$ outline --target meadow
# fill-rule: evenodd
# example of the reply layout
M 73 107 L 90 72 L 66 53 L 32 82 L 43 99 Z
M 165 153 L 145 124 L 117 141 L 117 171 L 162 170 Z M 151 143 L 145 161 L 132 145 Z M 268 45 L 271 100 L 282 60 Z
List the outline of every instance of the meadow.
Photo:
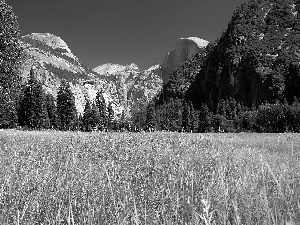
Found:
M 92 133 L 70 132 L 0 130 L 0 224 L 156 224 L 273 224 L 283 225 L 300 224 L 300 134 L 193 134 L 158 132 L 152 133 Z

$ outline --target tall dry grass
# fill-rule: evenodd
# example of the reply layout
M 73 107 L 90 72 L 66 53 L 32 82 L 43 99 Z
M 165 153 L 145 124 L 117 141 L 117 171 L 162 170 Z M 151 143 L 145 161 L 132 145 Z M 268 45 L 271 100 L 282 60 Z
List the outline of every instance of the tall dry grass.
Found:
M 125 133 L 94 133 L 90 134 L 61 132 L 25 132 L 13 131 L 0 131 L 0 157 L 1 161 L 0 178 L 0 224 L 7 224 L 281 224 L 300 224 L 299 148 L 300 144 L 299 135 L 293 134 L 270 135 L 266 134 L 204 134 L 152 133 L 137 134 Z

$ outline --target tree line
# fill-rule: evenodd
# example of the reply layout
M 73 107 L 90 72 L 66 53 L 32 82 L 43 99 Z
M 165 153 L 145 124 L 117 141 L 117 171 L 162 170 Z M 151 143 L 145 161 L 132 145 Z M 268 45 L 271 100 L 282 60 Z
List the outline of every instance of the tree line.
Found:
M 132 122 L 131 126 L 134 131 L 148 130 L 153 131 L 191 132 L 197 133 L 212 132 L 266 132 L 270 133 L 287 132 L 300 132 L 300 106 L 299 99 L 295 98 L 291 105 L 286 101 L 281 102 L 277 100 L 273 103 L 265 103 L 255 107 L 249 108 L 231 98 L 219 101 L 216 110 L 210 110 L 206 104 L 202 104 L 199 110 L 194 109 L 192 102 L 187 102 L 178 98 L 171 98 L 159 106 L 152 102 L 148 105 L 147 109 L 135 113 L 132 118 Z
M 19 126 L 25 129 L 34 130 L 48 129 L 80 131 L 89 132 L 94 130 L 107 131 L 129 131 L 133 132 L 148 131 L 161 131 L 184 132 L 202 133 L 207 132 L 300 132 L 300 106 L 299 99 L 295 98 L 291 105 L 286 101 L 281 102 L 278 100 L 272 103 L 265 103 L 255 107 L 249 108 L 232 98 L 219 100 L 216 110 L 210 109 L 206 104 L 202 104 L 200 109 L 195 109 L 191 101 L 188 102 L 183 99 L 177 98 L 170 98 L 162 104 L 155 104 L 154 100 L 150 102 L 146 108 L 142 110 L 136 109 L 132 111 L 131 117 L 126 117 L 124 112 L 119 120 L 114 120 L 114 113 L 111 103 L 107 105 L 101 91 L 97 92 L 95 100 L 93 101 L 86 100 L 85 106 L 83 114 L 79 114 L 76 110 L 75 101 L 70 85 L 67 81 L 63 80 L 59 88 L 56 99 L 50 94 L 46 94 L 42 87 L 42 84 L 36 78 L 32 69 L 27 83 L 23 85 L 16 109 L 16 112 L 11 112 L 1 124 L 1 128 L 15 127 Z
M 62 130 L 64 131 L 69 130 L 76 131 L 74 130 L 86 131 L 99 130 L 103 131 L 115 129 L 116 126 L 114 118 L 114 112 L 111 104 L 106 105 L 106 103 L 101 91 L 98 91 L 94 103 L 86 99 L 85 109 L 82 115 L 77 113 L 75 101 L 70 85 L 67 81 L 63 80 L 62 81 L 58 91 L 56 99 L 50 94 L 44 91 L 41 83 L 35 77 L 33 69 L 31 69 L 27 84 L 22 85 L 18 100 L 17 101 L 17 107 L 12 107 L 9 113 L 6 112 L 6 116 L 2 118 L 0 128 L 11 128 L 20 127 L 31 130 L 51 129 Z

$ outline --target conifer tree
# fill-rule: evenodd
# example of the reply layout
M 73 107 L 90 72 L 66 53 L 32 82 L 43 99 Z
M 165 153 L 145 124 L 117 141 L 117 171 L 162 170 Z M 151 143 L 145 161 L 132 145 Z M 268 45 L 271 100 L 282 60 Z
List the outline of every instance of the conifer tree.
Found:
M 164 102 L 162 106 L 161 106 L 159 111 L 160 111 L 161 114 L 160 119 L 160 127 L 163 131 L 164 130 L 168 131 L 170 128 L 170 124 L 169 120 L 170 118 L 168 116 L 168 106 L 166 102 Z
M 108 129 L 112 129 L 113 127 L 114 112 L 112 107 L 112 103 L 111 102 L 108 104 L 107 111 L 107 127 Z
M 190 113 L 189 118 L 191 129 L 190 131 L 196 133 L 198 130 L 198 119 L 197 115 L 198 115 L 197 111 L 194 108 L 192 102 L 189 103 L 190 107 Z
M 50 124 L 47 111 L 46 104 L 46 100 L 45 93 L 40 82 L 37 81 L 34 74 L 33 68 L 32 67 L 30 74 L 28 82 L 25 88 L 23 93 L 23 97 L 20 104 L 20 119 L 21 125 L 25 126 L 31 129 L 36 129 L 49 128 Z
M 2 129 L 9 128 L 13 128 L 17 126 L 18 120 L 18 116 L 16 107 L 16 103 L 12 100 L 10 95 L 9 93 L 9 89 L 0 89 L 0 128 Z
M 211 125 L 211 118 L 209 109 L 207 105 L 206 104 L 202 104 L 201 107 L 199 114 L 199 132 L 204 133 L 204 132 L 208 132 Z
M 77 123 L 77 113 L 75 103 L 75 99 L 71 90 L 70 85 L 69 83 L 64 80 L 62 80 L 57 96 L 57 112 L 59 125 L 59 129 L 62 130 L 72 130 L 76 129 Z
M 99 128 L 100 130 L 104 130 L 107 129 L 108 117 L 107 109 L 106 105 L 105 100 L 101 91 L 99 90 L 96 95 L 95 102 L 96 105 L 98 109 L 99 113 Z
M 57 109 L 55 104 L 55 100 L 53 96 L 50 94 L 46 94 L 46 107 L 48 115 L 48 116 L 50 123 L 50 128 L 55 129 L 58 127 Z
M 91 116 L 93 119 L 93 124 L 94 124 L 93 126 L 97 128 L 98 129 L 99 129 L 100 119 L 100 115 L 99 110 L 95 103 L 92 104 L 91 112 Z
M 137 104 L 135 104 L 134 107 L 131 108 L 131 122 L 133 131 L 141 131 L 143 129 L 145 122 L 145 115 L 144 110 L 137 106 Z
M 92 116 L 92 111 L 90 103 L 88 99 L 86 99 L 86 102 L 83 114 L 83 123 L 84 131 L 88 132 L 92 131 L 92 118 L 91 114 Z
M 182 104 L 182 100 L 177 98 L 175 99 L 171 98 L 168 104 L 167 105 L 167 116 L 169 119 L 169 130 L 172 131 L 181 131 L 182 129 L 182 113 L 183 109 Z
M 182 128 L 183 128 L 185 132 L 191 132 L 193 130 L 194 114 L 194 110 L 191 102 L 189 103 L 184 103 L 183 106 L 182 123 Z
M 84 131 L 83 116 L 84 115 L 80 114 L 78 115 L 77 124 L 77 129 L 81 131 Z
M 93 103 L 91 107 L 90 103 L 88 99 L 86 99 L 86 103 L 82 120 L 83 130 L 89 132 L 93 131 L 94 129 L 98 129 L 99 123 L 99 111 L 96 105 Z
M 22 55 L 22 49 L 19 42 L 19 35 L 20 33 L 17 18 L 14 14 L 11 7 L 4 2 L 6 1 L 0 0 L 0 28 L 1 32 L 0 39 L 1 48 L 0 61 L 0 127 L 5 128 L 16 127 L 18 120 L 17 116 L 18 116 L 17 110 L 19 102 L 18 102 L 20 91 L 20 78 L 17 73 L 16 69 L 19 65 L 20 60 Z
M 152 130 L 156 128 L 156 121 L 155 110 L 155 106 L 153 102 L 150 102 L 148 106 L 147 105 L 146 118 L 146 125 L 149 130 Z

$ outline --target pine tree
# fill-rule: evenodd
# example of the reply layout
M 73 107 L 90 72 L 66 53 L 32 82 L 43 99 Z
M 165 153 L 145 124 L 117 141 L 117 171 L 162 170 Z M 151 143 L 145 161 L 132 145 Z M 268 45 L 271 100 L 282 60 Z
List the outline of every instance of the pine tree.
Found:
M 99 129 L 100 121 L 100 115 L 99 110 L 95 103 L 92 104 L 91 112 L 91 116 L 93 120 L 93 127 L 95 127 L 95 128 Z
M 166 107 L 167 107 L 167 116 L 169 119 L 169 130 L 174 132 L 177 131 L 182 131 L 182 119 L 183 107 L 182 100 L 177 98 L 175 99 L 171 98 Z
M 184 103 L 183 106 L 182 123 L 182 127 L 185 132 L 190 132 L 194 130 L 193 128 L 194 116 L 194 111 L 192 103 L 191 102 L 189 103 Z
M 78 115 L 77 124 L 77 129 L 81 131 L 84 131 L 83 116 L 84 115 L 80 114 Z
M 170 130 L 170 124 L 169 120 L 170 118 L 168 116 L 168 105 L 164 102 L 162 106 L 160 108 L 160 114 L 161 112 L 160 121 L 160 127 L 161 129 L 166 131 Z
M 11 7 L 4 2 L 6 1 L 0 0 L 0 28 L 1 32 L 0 39 L 1 48 L 0 61 L 0 128 L 7 128 L 16 127 L 18 119 L 17 118 L 18 114 L 17 110 L 18 106 L 18 102 L 20 91 L 20 78 L 17 73 L 16 69 L 19 65 L 20 60 L 22 55 L 22 49 L 19 42 L 19 35 L 20 33 L 17 18 L 14 14 Z
M 92 111 L 90 103 L 88 99 L 86 99 L 86 102 L 83 114 L 83 123 L 84 131 L 89 132 L 91 132 L 93 127 L 92 126 Z
M 18 116 L 15 102 L 12 100 L 9 94 L 9 89 L 0 89 L 0 127 L 1 129 L 12 128 L 16 127 L 18 123 Z
M 50 124 L 47 111 L 45 93 L 40 82 L 37 81 L 34 74 L 33 68 L 32 67 L 30 74 L 28 82 L 25 88 L 23 93 L 23 97 L 20 104 L 20 119 L 21 125 L 25 126 L 31 129 L 38 129 L 49 128 Z
M 131 109 L 131 122 L 133 131 L 139 131 L 143 130 L 143 129 L 145 122 L 145 115 L 144 110 L 138 107 L 136 103 Z
M 207 105 L 206 104 L 202 104 L 201 107 L 199 114 L 199 132 L 204 133 L 204 132 L 208 132 L 210 128 L 211 124 L 211 118 L 209 109 Z
M 98 91 L 96 95 L 95 103 L 98 108 L 99 112 L 99 128 L 100 130 L 104 130 L 107 129 L 108 116 L 107 109 L 106 105 L 105 100 L 101 91 Z
M 107 129 L 111 129 L 113 128 L 114 112 L 112 107 L 112 103 L 110 102 L 107 108 L 107 114 L 108 112 L 107 116 L 108 114 L 107 119 Z
M 146 118 L 146 125 L 149 130 L 152 130 L 156 128 L 156 119 L 155 110 L 155 106 L 153 102 L 150 102 L 148 106 L 147 105 Z
M 55 100 L 53 96 L 50 94 L 46 94 L 46 107 L 48 115 L 48 116 L 50 123 L 50 128 L 55 129 L 58 127 L 57 109 L 55 104 Z
M 196 110 L 194 108 L 192 102 L 188 103 L 190 104 L 190 113 L 189 118 L 191 129 L 190 131 L 194 133 L 198 132 L 198 114 Z
M 97 106 L 93 103 L 91 107 L 89 100 L 86 99 L 86 103 L 82 120 L 83 130 L 84 131 L 90 132 L 94 130 L 94 129 L 98 129 L 99 123 L 99 111 Z
M 75 99 L 71 90 L 70 85 L 69 83 L 64 80 L 63 80 L 60 86 L 57 96 L 57 112 L 59 125 L 59 129 L 62 130 L 72 130 L 76 129 L 77 125 L 77 113 L 75 103 Z

